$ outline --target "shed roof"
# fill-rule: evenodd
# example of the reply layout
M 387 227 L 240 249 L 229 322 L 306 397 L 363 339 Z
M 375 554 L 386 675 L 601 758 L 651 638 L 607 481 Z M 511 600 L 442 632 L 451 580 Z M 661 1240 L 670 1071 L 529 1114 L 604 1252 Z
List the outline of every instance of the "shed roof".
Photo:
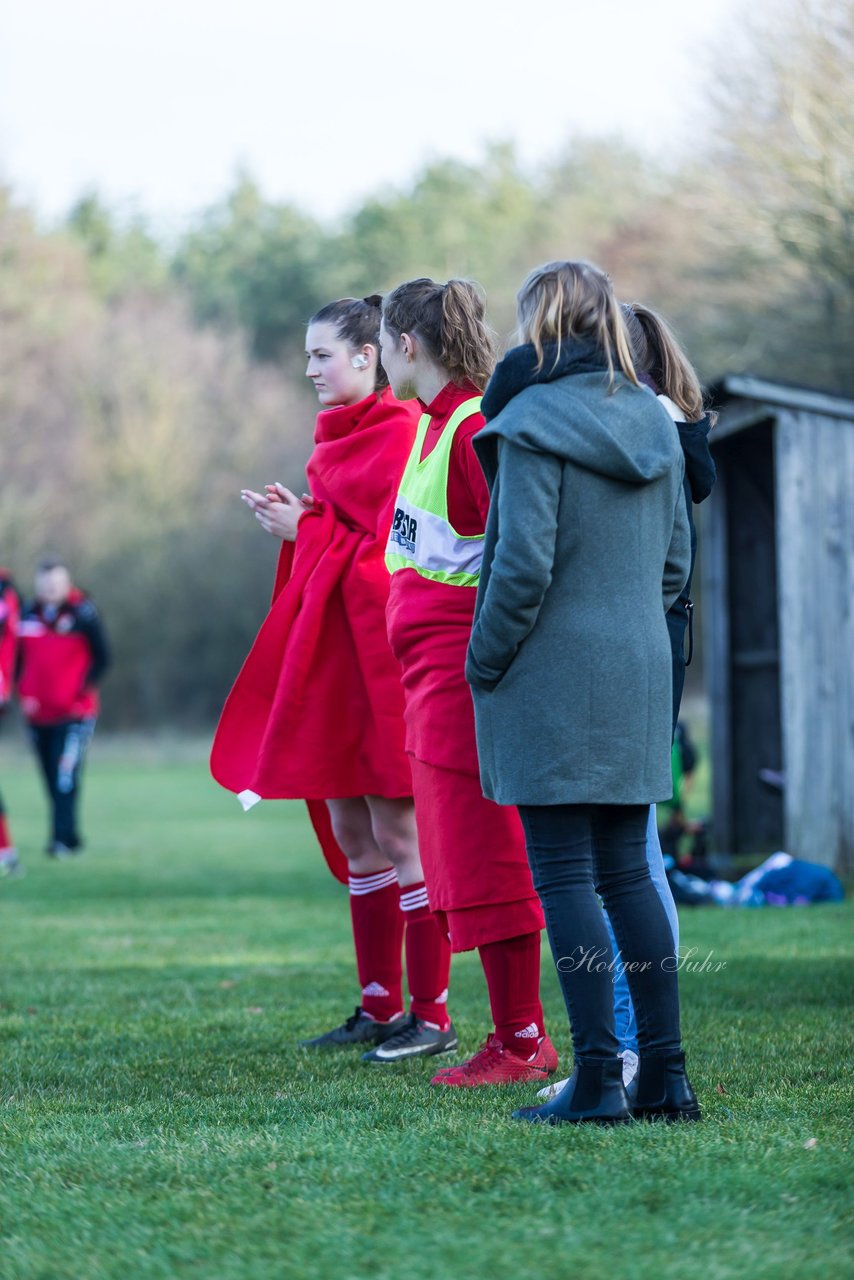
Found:
M 713 440 L 732 434 L 774 415 L 774 410 L 784 409 L 854 422 L 854 400 L 787 383 L 771 381 L 745 374 L 725 376 L 710 387 L 712 403 L 721 409 L 721 418 L 713 434 Z

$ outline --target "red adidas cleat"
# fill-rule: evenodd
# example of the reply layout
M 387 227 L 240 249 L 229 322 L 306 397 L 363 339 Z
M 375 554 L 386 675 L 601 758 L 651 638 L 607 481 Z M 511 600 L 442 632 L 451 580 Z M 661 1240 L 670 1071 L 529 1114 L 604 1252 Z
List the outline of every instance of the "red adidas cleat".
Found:
M 558 1054 L 548 1036 L 544 1035 L 540 1043 L 537 1058 L 538 1062 L 542 1056 L 543 1064 L 548 1073 L 550 1074 L 556 1071 L 559 1064 Z
M 455 1067 L 445 1068 L 432 1078 L 430 1084 L 452 1087 L 472 1087 L 541 1081 L 545 1081 L 558 1065 L 557 1054 L 548 1037 L 544 1037 L 532 1059 L 527 1060 L 506 1048 L 494 1034 L 490 1034 L 482 1048 L 469 1060 Z

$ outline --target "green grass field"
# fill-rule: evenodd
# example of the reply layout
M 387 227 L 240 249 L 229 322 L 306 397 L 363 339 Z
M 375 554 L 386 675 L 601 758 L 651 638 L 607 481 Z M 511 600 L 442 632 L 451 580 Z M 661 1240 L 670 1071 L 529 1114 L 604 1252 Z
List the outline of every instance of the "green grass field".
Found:
M 682 913 L 683 944 L 725 968 L 683 974 L 682 993 L 688 1062 L 706 1117 L 698 1127 L 632 1126 L 615 1130 L 532 1129 L 509 1120 L 509 1110 L 533 1097 L 530 1085 L 483 1092 L 429 1089 L 430 1064 L 371 1069 L 349 1054 L 315 1057 L 294 1047 L 299 1037 L 339 1022 L 357 1001 L 346 896 L 324 870 L 301 805 L 265 805 L 247 815 L 209 780 L 203 758 L 192 752 L 144 752 L 100 740 L 90 763 L 84 809 L 90 848 L 81 859 L 56 863 L 43 857 L 43 803 L 28 757 L 6 737 L 0 777 L 28 874 L 0 884 L 0 1274 L 3 1280 L 138 1280 L 315 1277 L 343 1280 L 531 1275 L 540 1280 L 666 1277 L 816 1278 L 849 1274 L 851 1179 L 847 1141 L 852 1111 L 850 1017 L 852 907 Z M 475 957 L 454 960 L 451 1009 L 467 1054 L 488 1030 L 486 989 Z M 568 1031 L 551 965 L 544 956 L 544 998 L 554 1040 L 568 1065 Z

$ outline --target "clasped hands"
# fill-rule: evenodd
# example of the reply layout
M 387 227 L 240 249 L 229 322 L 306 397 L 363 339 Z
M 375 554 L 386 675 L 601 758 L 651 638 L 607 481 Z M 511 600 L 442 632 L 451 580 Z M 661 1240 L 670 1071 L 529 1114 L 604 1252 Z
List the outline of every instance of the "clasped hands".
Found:
M 264 494 L 247 489 L 241 490 L 241 498 L 254 513 L 257 520 L 267 532 L 284 541 L 295 541 L 299 519 L 313 506 L 314 500 L 308 493 L 298 497 L 282 484 L 266 484 Z

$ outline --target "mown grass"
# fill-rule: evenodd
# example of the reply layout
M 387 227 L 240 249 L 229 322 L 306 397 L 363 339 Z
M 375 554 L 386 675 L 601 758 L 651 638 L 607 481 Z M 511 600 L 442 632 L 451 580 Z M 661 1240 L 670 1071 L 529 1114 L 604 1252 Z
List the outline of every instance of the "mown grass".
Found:
M 725 968 L 683 974 L 685 1042 L 706 1121 L 691 1128 L 636 1126 L 615 1131 L 530 1129 L 508 1119 L 511 1108 L 532 1098 L 531 1087 L 469 1092 L 430 1090 L 427 1064 L 371 1069 L 348 1054 L 318 1058 L 296 1048 L 298 1037 L 338 1022 L 357 1003 L 346 899 L 321 865 L 301 805 L 267 805 L 247 816 L 208 780 L 203 761 L 181 751 L 168 760 L 103 741 L 91 762 L 85 808 L 90 848 L 81 859 L 57 864 L 43 857 L 43 804 L 28 760 L 5 746 L 0 775 L 29 874 L 0 886 L 0 1274 L 4 1280 L 247 1280 L 251 1277 L 419 1278 L 532 1274 L 540 1280 L 597 1280 L 601 1277 L 822 1277 L 848 1273 L 851 1180 L 846 1127 L 852 1112 L 850 1021 L 851 908 L 682 913 L 683 944 Z M 487 1028 L 485 987 L 475 958 L 455 959 L 451 1006 L 465 1052 L 474 1049 Z M 552 971 L 545 962 L 544 990 L 553 1036 L 566 1062 L 568 1033 Z

